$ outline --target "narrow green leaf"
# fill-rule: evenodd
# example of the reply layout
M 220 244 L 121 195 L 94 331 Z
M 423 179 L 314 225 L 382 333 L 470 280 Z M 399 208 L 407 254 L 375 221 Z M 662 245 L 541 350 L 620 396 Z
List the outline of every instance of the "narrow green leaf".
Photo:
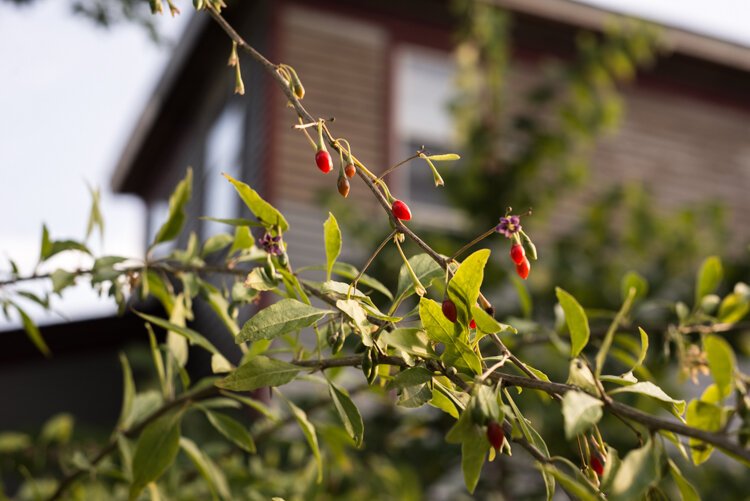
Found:
M 327 264 L 326 273 L 327 280 L 331 280 L 331 273 L 336 260 L 340 254 L 342 246 L 342 236 L 336 219 L 333 214 L 329 212 L 328 218 L 324 223 L 324 236 L 326 259 Z
M 586 346 L 590 336 L 590 331 L 587 317 L 584 310 L 574 297 L 562 289 L 558 287 L 556 289 L 556 295 L 565 315 L 565 319 L 571 338 L 571 357 L 577 357 Z
M 56 269 L 51 275 L 51 279 L 53 288 L 53 292 L 58 294 L 64 289 L 74 284 L 76 279 L 77 275 L 76 273 L 67 271 L 62 269 Z
M 448 154 L 426 155 L 425 158 L 434 161 L 455 161 L 461 158 L 458 154 L 452 153 L 446 153 Z
M 356 447 L 360 447 L 363 440 L 364 427 L 363 420 L 359 411 L 346 390 L 329 381 L 329 392 L 334 404 L 334 406 L 348 434 L 354 441 Z
M 750 301 L 743 295 L 735 292 L 730 294 L 729 294 L 721 301 L 718 312 L 718 321 L 722 323 L 735 323 L 743 319 L 750 310 Z
M 192 185 L 193 175 L 192 168 L 188 168 L 184 179 L 180 181 L 169 199 L 169 211 L 167 219 L 159 229 L 151 246 L 152 247 L 160 243 L 175 239 L 180 233 L 184 225 L 186 218 L 185 208 L 192 195 Z
M 198 219 L 215 222 L 232 226 L 260 227 L 264 226 L 262 224 L 256 221 L 248 219 L 240 218 L 219 218 L 203 216 Z
M 640 340 L 641 348 L 639 356 L 637 362 L 631 371 L 637 367 L 641 366 L 645 360 L 647 353 L 649 345 L 649 338 L 647 333 L 639 326 Z
M 264 387 L 283 385 L 293 380 L 300 371 L 300 367 L 289 363 L 259 355 L 250 358 L 226 377 L 216 383 L 217 386 L 224 389 L 236 391 L 249 391 Z
M 13 454 L 24 450 L 32 446 L 32 442 L 31 437 L 23 433 L 9 431 L 7 432 L 0 432 L 0 454 L 7 455 Z
M 444 270 L 428 255 L 424 253 L 415 255 L 408 259 L 411 266 L 420 282 L 428 289 L 433 280 L 444 276 Z M 414 285 L 405 264 L 401 266 L 399 274 L 396 297 L 402 299 L 409 296 L 414 293 Z
M 709 335 L 704 338 L 703 345 L 706 352 L 706 356 L 711 374 L 720 392 L 722 398 L 729 396 L 734 388 L 734 380 L 736 364 L 736 360 L 735 355 L 730 345 L 722 338 L 716 335 Z
M 471 316 L 475 321 L 479 330 L 489 334 L 494 334 L 504 332 L 509 332 L 516 334 L 517 330 L 512 326 L 498 322 L 489 314 L 484 310 L 475 304 L 471 309 Z
M 489 444 L 482 430 L 477 425 L 472 425 L 469 432 L 464 437 L 461 448 L 462 454 L 462 469 L 467 490 L 472 494 L 475 489 L 489 448 Z
M 262 310 L 243 325 L 242 329 L 235 339 L 237 343 L 248 341 L 256 341 L 260 339 L 270 339 L 313 325 L 332 311 L 324 310 L 313 307 L 296 300 L 287 298 L 280 301 Z
M 684 476 L 674 461 L 668 458 L 668 462 L 670 469 L 670 473 L 678 488 L 682 501 L 702 501 L 696 489 Z
M 597 494 L 592 485 L 587 481 L 570 476 L 551 465 L 543 465 L 542 470 L 552 476 L 561 486 L 568 493 L 575 499 L 582 501 L 600 501 L 601 498 Z
M 410 367 L 398 373 L 390 380 L 386 386 L 387 390 L 396 389 L 402 389 L 411 386 L 415 386 L 430 382 L 432 379 L 433 375 L 431 371 L 423 367 Z
M 698 305 L 703 297 L 715 291 L 722 279 L 723 275 L 723 268 L 720 258 L 716 256 L 710 256 L 704 260 L 697 274 L 695 296 L 695 304 Z
M 530 319 L 533 311 L 533 302 L 530 295 L 525 281 L 516 275 L 512 275 L 511 278 L 519 299 L 522 314 L 523 318 Z
M 128 418 L 132 412 L 135 395 L 135 385 L 133 380 L 132 371 L 126 356 L 122 353 L 120 353 L 119 357 L 122 368 L 123 380 L 123 395 L 120 416 L 118 420 L 118 428 L 123 429 L 129 428 L 131 423 L 128 423 Z
M 173 462 L 179 450 L 180 426 L 183 410 L 164 415 L 155 420 L 145 427 L 138 439 L 133 457 L 132 468 L 133 479 L 130 488 L 129 500 L 134 501 L 148 484 L 158 479 L 169 467 Z
M 231 499 L 231 495 L 227 481 L 222 470 L 218 468 L 208 455 L 203 452 L 193 441 L 185 437 L 180 437 L 179 441 L 179 445 L 190 459 L 196 467 L 201 475 L 206 481 L 213 495 L 217 495 L 226 500 Z
M 223 249 L 230 245 L 234 242 L 234 237 L 226 233 L 220 233 L 210 236 L 204 243 L 200 255 L 203 257 Z
M 214 354 L 222 355 L 220 351 L 209 341 L 203 336 L 197 332 L 189 328 L 178 325 L 174 323 L 158 317 L 135 311 L 136 314 L 145 320 L 168 331 L 176 333 L 188 339 L 191 344 L 197 345 Z
M 662 449 L 661 442 L 657 440 L 649 440 L 643 447 L 630 451 L 623 459 L 614 477 L 608 499 L 612 501 L 630 501 L 641 498 L 651 486 L 655 485 L 661 479 L 662 463 Z
M 225 437 L 247 452 L 252 453 L 256 453 L 256 445 L 251 435 L 245 426 L 236 420 L 225 414 L 210 411 L 206 409 L 202 409 L 212 426 Z
M 634 288 L 636 291 L 634 299 L 642 298 L 646 296 L 649 288 L 648 283 L 644 277 L 635 271 L 629 271 L 624 276 L 621 283 L 621 298 L 623 302 L 628 297 L 630 288 Z
M 322 460 L 319 448 L 315 426 L 309 421 L 305 412 L 290 401 L 285 399 L 287 404 L 300 427 L 312 451 L 316 461 L 318 474 L 317 479 L 318 483 L 322 482 L 323 476 L 323 469 Z
M 635 393 L 647 396 L 671 405 L 675 414 L 679 416 L 683 414 L 687 405 L 684 400 L 678 400 L 673 398 L 668 395 L 659 387 L 651 382 L 638 382 L 634 384 L 617 388 L 609 392 L 610 395 L 622 393 Z
M 98 228 L 100 236 L 103 238 L 104 232 L 104 222 L 100 207 L 100 190 L 89 186 L 89 190 L 91 195 L 92 201 L 86 232 L 86 239 L 89 238 L 95 228 Z
M 455 364 L 469 369 L 478 375 L 481 371 L 481 361 L 475 352 L 464 342 L 460 338 L 460 326 L 451 322 L 444 316 L 440 305 L 434 301 L 423 297 L 420 301 L 419 308 L 419 314 L 423 325 L 428 335 L 433 341 L 443 343 L 445 347 L 445 351 L 442 356 L 443 360 L 450 365 Z
M 15 304 L 13 304 L 20 316 L 22 321 L 23 327 L 28 337 L 41 353 L 46 357 L 50 357 L 51 353 L 45 341 L 44 340 L 38 327 L 26 312 Z
M 602 416 L 602 412 L 603 402 L 583 392 L 570 390 L 565 394 L 562 401 L 562 411 L 565 423 L 565 434 L 567 439 L 571 440 L 577 435 L 586 431 L 599 421 Z
M 289 224 L 281 213 L 269 203 L 262 199 L 258 193 L 246 184 L 233 178 L 224 172 L 224 177 L 232 184 L 242 200 L 249 209 L 267 229 L 272 230 L 277 227 L 282 232 L 289 230 Z
M 461 324 L 467 325 L 471 319 L 471 310 L 477 301 L 484 276 L 484 268 L 490 256 L 490 249 L 481 249 L 468 256 L 460 265 L 448 285 L 448 295 L 456 305 L 458 312 L 458 318 Z
M 370 330 L 371 324 L 368 322 L 366 313 L 362 306 L 354 299 L 345 300 L 341 299 L 336 302 L 336 307 L 354 322 L 354 324 L 360 332 L 363 344 L 368 347 L 373 346 L 373 342 Z

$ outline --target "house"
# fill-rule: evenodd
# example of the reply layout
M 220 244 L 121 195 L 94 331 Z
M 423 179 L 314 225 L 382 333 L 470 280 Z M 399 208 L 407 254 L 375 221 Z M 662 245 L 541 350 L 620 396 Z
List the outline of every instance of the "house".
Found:
M 192 216 L 236 217 L 240 212 L 239 202 L 219 173 L 225 171 L 251 184 L 286 215 L 293 229 L 286 235 L 296 267 L 323 262 L 322 226 L 327 210 L 318 201 L 321 190 L 335 193 L 336 174 L 322 175 L 315 169 L 312 150 L 300 132 L 291 128 L 297 117 L 284 104 L 283 96 L 258 65 L 242 59 L 247 96 L 233 96 L 233 76 L 221 55 L 229 53 L 230 41 L 206 14 L 193 18 L 133 132 L 111 179 L 114 191 L 142 196 L 149 208 L 151 235 L 164 216 L 168 195 L 189 164 L 197 170 L 198 187 Z M 311 113 L 335 118 L 335 130 L 346 135 L 359 158 L 378 172 L 413 152 L 416 144 L 439 145 L 450 151 L 452 130 L 444 104 L 450 98 L 453 66 L 450 53 L 455 25 L 447 1 L 418 0 L 410 2 L 277 0 L 235 3 L 224 13 L 231 24 L 270 60 L 294 66 L 308 91 L 303 103 Z M 628 110 L 618 133 L 599 144 L 595 154 L 592 187 L 633 179 L 653 186 L 658 199 L 668 208 L 708 198 L 721 198 L 728 207 L 737 242 L 750 239 L 750 130 L 750 49 L 672 28 L 665 28 L 664 36 L 673 51 L 625 90 Z M 576 33 L 583 29 L 597 31 L 603 27 L 611 13 L 567 0 L 494 0 L 514 14 L 513 45 L 514 69 L 510 85 L 522 89 L 547 56 L 566 57 L 572 54 Z M 391 181 L 397 195 L 409 202 L 424 224 L 455 224 L 462 217 L 442 204 L 410 179 L 418 169 L 403 169 Z M 374 210 L 374 201 L 361 184 L 355 182 L 348 203 L 362 211 Z M 204 222 L 193 228 L 205 237 L 221 228 L 215 223 Z

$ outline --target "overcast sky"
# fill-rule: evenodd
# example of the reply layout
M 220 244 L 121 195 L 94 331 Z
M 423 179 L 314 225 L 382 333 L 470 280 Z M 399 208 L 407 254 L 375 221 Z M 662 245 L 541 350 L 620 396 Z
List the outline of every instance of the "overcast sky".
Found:
M 71 15 L 69 1 L 38 0 L 32 7 L 18 8 L 0 1 L 0 198 L 0 271 L 9 269 L 5 257 L 10 255 L 29 273 L 38 255 L 42 221 L 48 224 L 54 238 L 81 238 L 84 233 L 89 201 L 87 183 L 104 188 L 103 205 L 107 227 L 103 252 L 133 256 L 141 254 L 144 210 L 139 201 L 129 197 L 115 196 L 108 192 L 109 178 L 118 155 L 168 58 L 169 51 L 154 45 L 140 28 L 124 24 L 106 31 L 81 18 Z M 619 10 L 750 46 L 750 0 L 586 0 L 586 2 Z M 180 20 L 162 16 L 160 20 L 163 31 L 174 39 L 185 22 L 184 14 Z M 77 317 L 85 313 L 82 292 L 77 292 L 73 301 L 66 304 Z M 180 3 L 185 13 L 191 10 L 191 2 L 184 0 Z

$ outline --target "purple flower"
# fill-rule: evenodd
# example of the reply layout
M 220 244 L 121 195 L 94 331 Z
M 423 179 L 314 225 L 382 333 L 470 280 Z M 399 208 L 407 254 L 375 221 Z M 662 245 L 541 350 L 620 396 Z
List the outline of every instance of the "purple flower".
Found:
M 495 229 L 499 233 L 503 234 L 505 237 L 510 238 L 522 228 L 520 221 L 520 217 L 516 215 L 513 215 L 505 217 L 501 217 L 498 224 Z
M 280 246 L 280 236 L 273 236 L 269 233 L 266 232 L 260 240 L 259 238 L 259 243 L 262 249 L 268 253 L 274 255 L 279 256 L 282 254 L 282 250 Z

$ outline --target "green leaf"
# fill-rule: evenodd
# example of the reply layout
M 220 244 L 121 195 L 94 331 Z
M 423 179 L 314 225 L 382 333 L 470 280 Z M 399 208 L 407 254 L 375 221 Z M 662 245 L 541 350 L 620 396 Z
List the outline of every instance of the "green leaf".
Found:
M 682 501 L 700 501 L 700 497 L 694 486 L 684 477 L 676 464 L 670 459 L 667 460 L 670 468 L 670 472 L 673 479 L 679 490 Z
M 571 339 L 571 357 L 577 357 L 586 346 L 590 336 L 590 331 L 587 317 L 584 310 L 574 297 L 562 289 L 558 287 L 556 289 L 556 295 L 565 315 L 565 320 L 569 330 Z
M 462 469 L 467 490 L 472 494 L 476 487 L 489 448 L 489 444 L 481 428 L 475 425 L 472 425 L 469 432 L 464 437 L 461 448 L 462 454 Z
M 249 391 L 264 387 L 280 386 L 293 380 L 300 371 L 301 367 L 278 360 L 259 355 L 250 358 L 226 377 L 220 381 L 216 382 L 216 386 L 225 389 L 236 391 Z
M 262 339 L 272 339 L 290 332 L 296 331 L 314 324 L 332 311 L 322 310 L 293 299 L 286 298 L 262 310 L 243 325 L 242 329 L 235 339 L 237 343 L 248 341 L 256 341 Z
M 498 322 L 488 313 L 483 309 L 476 305 L 473 305 L 471 309 L 471 316 L 475 321 L 479 330 L 486 333 L 493 334 L 504 332 L 509 332 L 516 334 L 517 330 L 512 326 Z
M 640 340 L 641 348 L 639 356 L 637 362 L 631 371 L 637 367 L 641 366 L 645 359 L 646 358 L 649 345 L 649 341 L 648 334 L 639 326 Z
M 383 331 L 380 338 L 387 344 L 412 355 L 427 358 L 437 358 L 437 355 L 430 344 L 429 338 L 423 330 L 416 328 L 398 328 L 391 331 Z
M 430 382 L 432 379 L 433 375 L 431 371 L 423 367 L 410 367 L 398 373 L 390 380 L 386 386 L 387 390 L 396 389 L 402 389 L 411 386 L 419 385 Z
M 120 416 L 118 420 L 118 428 L 123 429 L 129 428 L 131 423 L 128 422 L 128 418 L 132 412 L 135 395 L 135 385 L 133 380 L 132 371 L 126 356 L 122 353 L 120 353 L 119 357 L 122 368 L 123 378 L 123 395 Z
M 250 453 L 256 453 L 256 445 L 251 435 L 245 426 L 236 420 L 225 414 L 213 412 L 206 409 L 202 409 L 212 426 L 225 437 L 242 449 Z
M 433 280 L 444 276 L 444 270 L 427 254 L 423 253 L 412 256 L 408 261 L 420 282 L 428 289 Z M 402 299 L 409 296 L 414 293 L 414 285 L 405 264 L 400 267 L 396 297 Z
M 203 216 L 198 219 L 209 221 L 225 224 L 232 226 L 259 227 L 263 226 L 262 224 L 256 221 L 248 219 L 240 218 L 219 218 Z
M 326 259 L 327 265 L 326 274 L 327 280 L 331 280 L 331 274 L 333 266 L 341 251 L 342 245 L 342 236 L 336 219 L 333 214 L 329 212 L 329 217 L 324 223 L 324 235 Z
M 176 333 L 188 339 L 192 345 L 194 344 L 203 348 L 211 353 L 223 356 L 219 350 L 209 341 L 199 333 L 189 328 L 178 325 L 174 323 L 158 317 L 135 311 L 136 314 L 145 320 L 170 332 Z
M 252 269 L 245 280 L 243 285 L 248 288 L 258 291 L 267 291 L 276 289 L 278 285 L 278 281 L 269 277 L 264 267 L 257 267 Z
M 0 454 L 7 455 L 13 454 L 19 452 L 32 446 L 32 442 L 31 437 L 23 433 L 8 431 L 10 432 L 0 432 Z
M 530 319 L 533 311 L 533 302 L 530 295 L 525 281 L 516 275 L 512 275 L 511 279 L 518 295 L 522 314 L 525 319 Z
M 222 470 L 218 468 L 208 455 L 203 452 L 193 441 L 185 437 L 179 438 L 179 445 L 194 464 L 203 478 L 205 479 L 214 497 L 218 494 L 223 499 L 231 499 L 231 495 L 227 481 Z
M 101 237 L 103 238 L 104 230 L 104 222 L 100 207 L 100 189 L 95 189 L 89 186 L 89 190 L 92 198 L 92 203 L 87 224 L 86 239 L 93 233 L 94 228 L 98 228 Z
M 695 295 L 695 304 L 698 305 L 703 297 L 715 291 L 722 279 L 723 275 L 723 270 L 720 258 L 716 256 L 710 256 L 704 260 L 697 275 Z
M 334 406 L 345 429 L 349 435 L 354 441 L 356 447 L 361 447 L 363 439 L 364 427 L 363 420 L 358 409 L 345 389 L 340 387 L 329 381 L 329 392 L 334 404 Z
M 562 402 L 562 411 L 565 423 L 565 435 L 569 441 L 579 434 L 585 432 L 601 419 L 603 402 L 583 392 L 571 390 L 565 393 Z
M 160 243 L 175 239 L 180 233 L 184 225 L 186 218 L 185 208 L 191 197 L 192 193 L 192 187 L 193 173 L 192 168 L 188 168 L 184 179 L 180 181 L 169 199 L 169 209 L 168 218 L 159 229 L 151 246 L 152 247 Z
M 709 335 L 704 338 L 703 345 L 711 374 L 720 392 L 722 398 L 729 396 L 734 388 L 734 379 L 736 364 L 736 360 L 735 355 L 730 345 L 721 337 L 714 335 Z
M 425 158 L 434 161 L 455 161 L 461 158 L 458 154 L 452 153 L 446 153 L 448 154 L 426 155 Z
M 432 399 L 428 403 L 434 407 L 439 409 L 453 417 L 453 418 L 458 419 L 459 415 L 458 410 L 452 400 L 445 395 L 442 390 L 436 387 L 432 394 Z
M 656 484 L 661 478 L 662 450 L 661 442 L 657 440 L 649 440 L 643 447 L 630 451 L 623 459 L 613 479 L 611 489 L 607 496 L 610 501 L 630 501 L 638 499 L 652 486 Z
M 574 499 L 582 501 L 599 501 L 601 498 L 597 494 L 593 487 L 590 483 L 584 480 L 570 476 L 551 465 L 543 465 L 542 470 L 553 477 L 561 486 L 565 491 L 571 495 Z
M 629 294 L 629 289 L 634 288 L 636 291 L 634 299 L 639 299 L 644 297 L 647 295 L 649 287 L 647 280 L 640 274 L 634 271 L 629 271 L 624 276 L 621 283 L 621 297 L 622 301 L 625 301 Z
M 202 249 L 201 254 L 201 258 L 225 248 L 234 242 L 234 236 L 224 233 L 220 233 L 210 236 L 205 242 Z
M 743 294 L 733 293 L 729 294 L 721 301 L 718 312 L 718 321 L 722 323 L 735 323 L 743 319 L 750 309 L 750 302 Z
M 69 442 L 73 432 L 74 424 L 74 419 L 72 415 L 67 413 L 59 413 L 48 419 L 43 426 L 40 435 L 40 441 L 45 444 L 55 443 L 60 444 L 65 444 Z
M 224 177 L 232 184 L 242 200 L 249 209 L 267 229 L 273 230 L 277 227 L 282 232 L 289 230 L 289 224 L 281 213 L 269 203 L 262 199 L 258 193 L 246 184 L 233 178 L 224 172 Z
M 368 322 L 366 313 L 362 306 L 354 299 L 345 300 L 341 299 L 336 302 L 336 307 L 352 320 L 357 329 L 361 333 L 362 342 L 365 346 L 369 347 L 373 346 L 373 342 L 370 330 L 371 324 Z
M 448 295 L 456 305 L 458 312 L 458 319 L 463 325 L 467 325 L 471 319 L 471 310 L 477 301 L 484 276 L 484 268 L 490 255 L 490 249 L 481 249 L 468 256 L 461 264 L 450 281 L 447 288 Z
M 155 420 L 145 427 L 138 439 L 132 462 L 133 478 L 130 488 L 129 500 L 134 501 L 148 484 L 158 479 L 169 467 L 174 461 L 179 450 L 180 426 L 183 410 L 164 415 Z
M 671 397 L 667 394 L 658 386 L 651 382 L 638 382 L 634 384 L 617 388 L 609 392 L 610 395 L 622 393 L 635 393 L 647 396 L 668 404 L 672 407 L 672 412 L 679 416 L 683 414 L 687 405 L 684 400 L 678 400 Z
M 436 187 L 442 186 L 444 185 L 444 181 L 440 175 L 437 169 L 431 160 L 425 154 L 420 154 L 420 157 L 425 160 L 433 175 L 434 181 Z
M 434 301 L 423 297 L 419 304 L 419 314 L 423 325 L 429 337 L 434 341 L 445 344 L 445 350 L 441 358 L 448 364 L 467 368 L 476 374 L 481 373 L 481 361 L 475 352 L 464 342 L 460 338 L 460 326 L 451 322 L 444 316 L 440 305 Z
M 721 408 L 715 404 L 695 399 L 687 405 L 686 420 L 686 425 L 712 432 L 717 432 L 721 430 L 725 422 L 724 415 Z M 696 439 L 690 438 L 689 443 L 691 454 L 694 464 L 698 465 L 708 460 L 713 450 L 713 446 Z
M 254 249 L 258 251 L 259 255 L 258 257 L 265 256 L 265 252 L 254 248 L 255 241 L 248 227 L 244 226 L 238 226 L 235 230 L 234 241 L 228 253 L 230 256 L 239 251 L 248 251 Z
M 57 269 L 51 274 L 51 278 L 53 289 L 53 293 L 60 294 L 62 290 L 74 284 L 77 276 L 76 272 L 71 272 L 61 269 Z
M 50 357 L 51 353 L 45 341 L 44 340 L 38 327 L 24 310 L 14 304 L 13 304 L 20 316 L 22 321 L 23 327 L 28 337 L 41 353 L 46 357 Z
M 59 253 L 70 250 L 76 250 L 91 255 L 90 250 L 83 244 L 79 242 L 71 240 L 52 241 L 49 236 L 49 232 L 45 224 L 43 225 L 42 238 L 39 263 L 42 262 Z
M 317 482 L 320 483 L 323 478 L 323 466 L 317 438 L 315 426 L 309 421 L 305 412 L 290 401 L 285 398 L 287 404 L 300 427 L 312 451 L 316 461 L 318 474 L 317 475 Z

